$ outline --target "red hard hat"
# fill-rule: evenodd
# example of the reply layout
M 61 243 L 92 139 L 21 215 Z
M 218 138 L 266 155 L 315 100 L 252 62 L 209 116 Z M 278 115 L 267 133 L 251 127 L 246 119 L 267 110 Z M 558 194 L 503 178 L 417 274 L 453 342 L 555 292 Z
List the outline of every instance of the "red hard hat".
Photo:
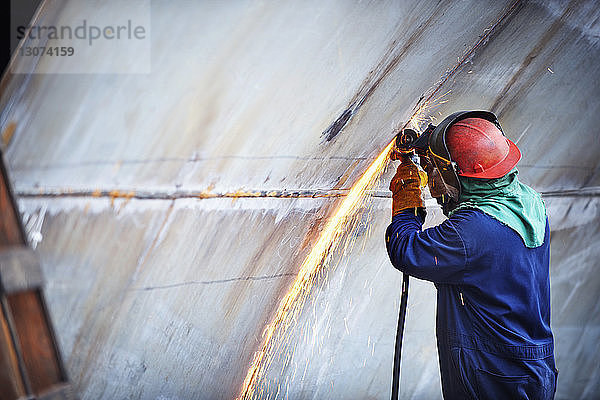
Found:
M 482 118 L 467 118 L 458 121 L 449 127 L 446 134 L 446 146 L 453 160 L 459 167 L 458 176 L 490 179 L 504 176 L 517 164 L 521 157 L 521 153 L 515 144 L 505 137 L 498 127 L 490 121 Z

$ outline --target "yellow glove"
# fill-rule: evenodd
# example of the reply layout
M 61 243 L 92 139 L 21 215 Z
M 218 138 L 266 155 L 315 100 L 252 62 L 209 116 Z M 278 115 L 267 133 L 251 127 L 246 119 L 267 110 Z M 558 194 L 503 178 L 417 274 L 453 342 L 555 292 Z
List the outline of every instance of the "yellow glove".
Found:
M 404 210 L 419 207 L 425 207 L 421 195 L 421 175 L 416 165 L 407 157 L 403 157 L 402 162 L 398 167 L 395 175 L 390 184 L 390 189 L 392 193 L 393 200 L 392 205 L 392 216 L 393 216 Z

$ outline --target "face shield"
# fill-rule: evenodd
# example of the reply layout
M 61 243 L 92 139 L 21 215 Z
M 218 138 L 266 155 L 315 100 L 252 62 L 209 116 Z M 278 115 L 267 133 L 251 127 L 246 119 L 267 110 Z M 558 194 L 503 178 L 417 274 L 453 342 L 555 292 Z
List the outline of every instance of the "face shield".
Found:
M 428 176 L 428 187 L 431 195 L 440 205 L 443 211 L 446 215 L 454 208 L 460 195 L 460 187 L 458 181 L 456 183 L 451 180 L 451 177 L 444 178 L 440 171 L 431 160 L 432 155 L 430 153 L 428 158 L 421 157 L 421 164 Z

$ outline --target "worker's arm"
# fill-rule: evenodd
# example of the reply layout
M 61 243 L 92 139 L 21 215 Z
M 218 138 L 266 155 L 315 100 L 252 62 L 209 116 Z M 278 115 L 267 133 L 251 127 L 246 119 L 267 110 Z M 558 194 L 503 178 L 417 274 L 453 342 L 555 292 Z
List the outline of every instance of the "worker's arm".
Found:
M 422 231 L 424 215 L 420 188 L 421 178 L 417 167 L 409 158 L 404 156 L 390 184 L 390 189 L 392 193 L 392 222 L 386 231 L 386 244 L 389 256 L 394 267 L 415 277 L 439 283 L 459 283 L 463 281 L 466 265 L 466 251 L 464 243 L 457 230 L 455 224 L 459 224 L 463 218 L 458 213 L 438 226 Z
M 458 284 L 464 282 L 465 273 L 467 273 L 467 252 L 463 241 L 455 225 L 461 221 L 460 215 L 449 219 L 437 226 L 422 231 L 423 216 L 412 209 L 395 214 L 386 232 L 386 246 L 391 261 L 395 268 L 412 276 L 437 283 Z

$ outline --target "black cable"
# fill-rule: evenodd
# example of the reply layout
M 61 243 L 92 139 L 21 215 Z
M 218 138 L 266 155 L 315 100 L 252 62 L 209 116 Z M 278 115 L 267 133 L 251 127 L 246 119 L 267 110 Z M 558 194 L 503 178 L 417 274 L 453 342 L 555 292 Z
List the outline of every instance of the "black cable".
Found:
M 400 376 L 401 352 L 403 337 L 404 324 L 405 320 L 407 305 L 409 281 L 409 275 L 403 272 L 402 283 L 402 290 L 400 304 L 398 323 L 396 338 L 393 368 L 392 391 L 391 400 L 398 400 Z

